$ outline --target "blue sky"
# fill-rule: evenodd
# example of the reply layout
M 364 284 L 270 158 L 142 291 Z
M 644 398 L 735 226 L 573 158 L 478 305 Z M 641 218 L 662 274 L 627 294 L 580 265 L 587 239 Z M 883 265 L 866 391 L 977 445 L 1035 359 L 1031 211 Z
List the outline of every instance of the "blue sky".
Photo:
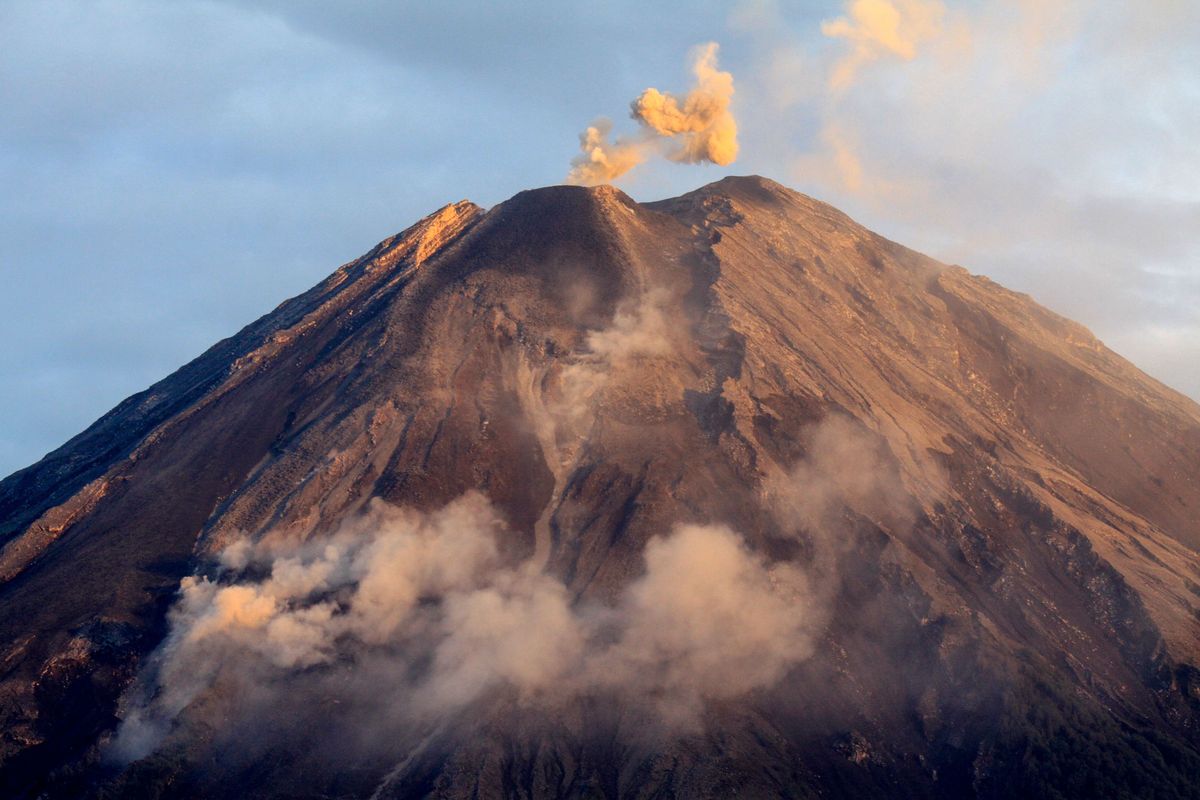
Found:
M 447 202 L 468 198 L 487 207 L 524 188 L 562 182 L 584 127 L 601 114 L 629 133 L 628 103 L 646 87 L 686 91 L 690 48 L 713 40 L 734 80 L 741 155 L 728 167 L 647 162 L 617 182 L 638 200 L 674 195 L 729 174 L 760 173 L 832 203 L 884 235 L 1017 289 L 1079 321 L 1153 376 L 1200 398 L 1200 147 L 1200 5 L 1189 0 L 1099 3 L 1031 0 L 687 3 L 329 3 L 304 0 L 99 0 L 87 2 L 5 0 L 0 6 L 0 454 L 0 476 L 34 461 L 112 407 L 387 236 Z

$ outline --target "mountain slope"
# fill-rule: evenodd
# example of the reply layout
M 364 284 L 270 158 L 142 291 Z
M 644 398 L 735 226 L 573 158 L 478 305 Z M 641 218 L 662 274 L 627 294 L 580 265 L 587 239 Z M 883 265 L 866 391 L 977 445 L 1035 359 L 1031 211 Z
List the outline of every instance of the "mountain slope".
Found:
M 751 796 L 1007 796 L 1016 786 L 1032 796 L 1196 795 L 1200 779 L 1200 479 L 1200 408 L 1108 351 L 1084 329 L 987 280 L 938 263 L 868 232 L 834 209 L 761 178 L 729 178 L 676 199 L 640 205 L 612 188 L 555 187 L 525 192 L 486 212 L 466 202 L 443 208 L 115 410 L 45 459 L 0 484 L 0 681 L 3 780 L 12 793 L 69 796 L 100 790 L 168 796 L 724 796 L 735 785 Z M 704 690 L 699 724 L 650 736 L 659 712 L 651 702 L 597 702 L 594 687 L 548 711 L 501 686 L 471 705 L 471 725 L 442 723 L 415 742 L 389 729 L 395 743 L 340 751 L 322 728 L 363 722 L 347 711 L 285 718 L 251 744 L 222 733 L 220 690 L 198 694 L 155 754 L 115 766 L 104 754 L 122 697 L 167 633 L 166 611 L 182 578 L 211 568 L 223 549 L 244 539 L 279 548 L 325 539 L 381 501 L 434 515 L 471 489 L 482 492 L 502 519 L 501 557 L 559 580 L 574 608 L 619 607 L 645 571 L 656 540 L 681 524 L 729 526 L 765 564 L 795 566 L 806 574 L 812 651 L 790 661 L 785 675 L 733 694 Z

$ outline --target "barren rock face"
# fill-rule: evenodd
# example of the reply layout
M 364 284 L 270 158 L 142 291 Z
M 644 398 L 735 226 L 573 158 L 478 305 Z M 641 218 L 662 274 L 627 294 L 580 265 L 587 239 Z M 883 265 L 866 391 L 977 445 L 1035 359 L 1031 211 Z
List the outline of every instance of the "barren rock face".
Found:
M 728 178 L 676 199 L 640 205 L 613 188 L 555 187 L 524 192 L 488 211 L 463 201 L 429 216 L 119 407 L 42 461 L 0 482 L 0 783 L 8 796 L 577 797 L 995 797 L 1200 796 L 1200 407 L 1136 370 L 1077 325 L 1004 288 L 875 236 L 832 208 L 761 178 Z M 495 516 L 495 551 L 468 580 L 416 571 L 405 638 L 366 637 L 351 622 L 372 600 L 353 539 L 380 518 L 437 544 L 473 493 Z M 195 646 L 208 605 L 189 618 L 187 602 L 229 586 L 262 594 L 281 585 L 281 563 L 306 565 L 333 564 L 314 592 L 271 595 L 264 617 L 306 624 L 311 658 L 263 651 L 281 626 Z M 160 722 L 152 744 L 114 756 L 140 703 L 154 710 L 180 689 L 171 674 L 199 680 Z M 475 673 L 457 668 L 483 649 L 449 647 L 467 633 L 496 650 Z M 478 631 L 469 612 L 491 601 L 505 612 Z M 239 547 L 275 560 L 233 563 Z

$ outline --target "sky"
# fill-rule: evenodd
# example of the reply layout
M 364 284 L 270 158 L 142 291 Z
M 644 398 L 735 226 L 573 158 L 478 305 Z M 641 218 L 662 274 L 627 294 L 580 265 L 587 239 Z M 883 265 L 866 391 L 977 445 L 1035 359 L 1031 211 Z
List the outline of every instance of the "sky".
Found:
M 0 34 L 0 476 L 34 462 L 115 405 L 430 211 L 464 198 L 489 207 L 526 188 L 564 182 L 579 151 L 580 134 L 599 117 L 609 117 L 617 137 L 637 134 L 629 104 L 647 88 L 686 93 L 697 48 L 714 41 L 719 69 L 732 74 L 737 160 L 722 166 L 651 158 L 614 181 L 638 201 L 677 195 L 729 174 L 761 174 L 833 204 L 886 237 L 999 281 L 1088 326 L 1108 345 L 1169 386 L 1200 399 L 1200 117 L 1200 4 L 1192 1 L 921 0 L 502 3 L 279 0 L 1 0 Z

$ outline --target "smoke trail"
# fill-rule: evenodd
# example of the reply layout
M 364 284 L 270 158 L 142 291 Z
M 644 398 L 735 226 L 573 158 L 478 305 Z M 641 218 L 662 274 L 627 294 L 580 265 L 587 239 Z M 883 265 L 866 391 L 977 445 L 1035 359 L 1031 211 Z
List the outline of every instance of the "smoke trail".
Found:
M 631 117 L 641 125 L 641 131 L 629 138 L 619 137 L 610 141 L 611 123 L 603 118 L 595 122 L 580 135 L 581 154 L 574 158 L 566 182 L 583 185 L 605 183 L 627 172 L 656 153 L 679 163 L 709 162 L 724 166 L 732 163 L 738 155 L 737 124 L 730 107 L 734 89 L 732 74 L 717 68 L 717 43 L 708 43 L 697 50 L 692 67 L 696 85 L 682 99 L 649 87 L 631 105 Z

